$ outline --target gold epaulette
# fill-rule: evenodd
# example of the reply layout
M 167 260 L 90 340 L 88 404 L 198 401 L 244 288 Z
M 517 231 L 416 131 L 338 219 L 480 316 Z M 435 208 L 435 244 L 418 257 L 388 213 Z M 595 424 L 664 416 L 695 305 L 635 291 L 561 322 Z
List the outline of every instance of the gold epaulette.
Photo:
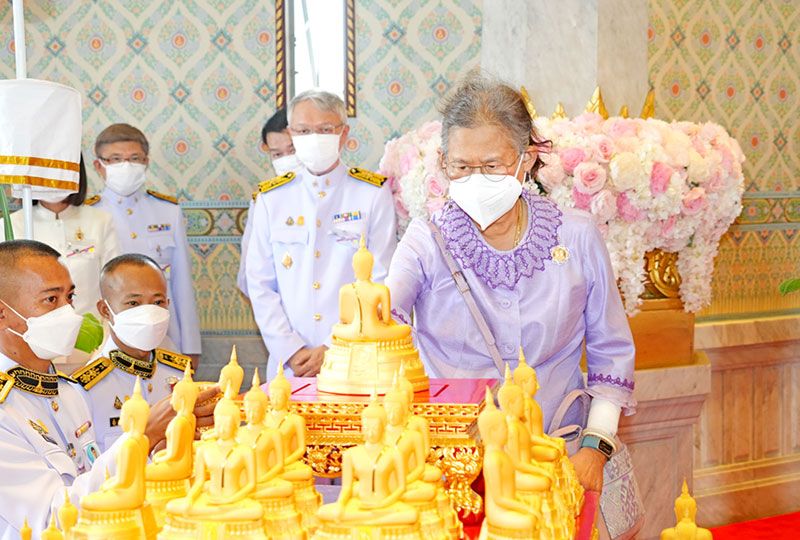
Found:
M 97 203 L 101 200 L 101 195 L 97 194 L 95 194 L 85 199 L 84 204 L 90 206 L 91 206 Z
M 281 176 L 277 176 L 265 181 L 259 183 L 258 188 L 258 193 L 265 193 L 274 189 L 282 186 L 289 183 L 296 177 L 295 173 L 290 171 Z
M 381 188 L 387 179 L 387 177 L 362 168 L 353 167 L 348 170 L 348 175 L 353 178 Z
M 158 199 L 177 205 L 179 201 L 175 197 L 157 192 L 149 189 L 145 191 L 150 195 Z
M 155 349 L 155 357 L 157 361 L 161 363 L 184 372 L 187 364 L 191 365 L 191 358 L 187 356 L 162 349 Z
M 113 364 L 109 358 L 101 357 L 72 373 L 72 378 L 86 390 L 89 390 L 113 370 Z
M 0 372 L 0 403 L 3 403 L 6 398 L 14 385 L 15 379 L 3 372 Z
M 77 383 L 78 381 L 74 378 L 60 371 L 57 371 L 56 373 L 58 377 L 73 383 Z

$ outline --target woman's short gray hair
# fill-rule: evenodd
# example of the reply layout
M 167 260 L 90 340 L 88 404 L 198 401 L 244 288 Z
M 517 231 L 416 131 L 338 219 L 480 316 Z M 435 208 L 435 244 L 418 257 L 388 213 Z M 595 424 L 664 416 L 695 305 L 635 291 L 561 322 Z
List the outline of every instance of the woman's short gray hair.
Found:
M 342 99 L 333 93 L 318 89 L 312 89 L 303 92 L 295 96 L 291 101 L 287 109 L 287 120 L 290 125 L 294 107 L 299 103 L 305 101 L 311 101 L 320 111 L 333 112 L 337 114 L 343 124 L 347 122 L 347 113 L 345 105 Z
M 442 117 L 442 153 L 447 154 L 450 131 L 454 128 L 474 128 L 484 125 L 495 125 L 506 131 L 511 142 L 519 153 L 523 152 L 531 145 L 538 147 L 540 151 L 547 151 L 552 143 L 541 138 L 537 132 L 520 93 L 505 83 L 493 79 L 476 70 L 469 73 L 450 96 L 444 100 L 440 107 Z M 542 164 L 538 157 L 531 171 L 532 177 Z

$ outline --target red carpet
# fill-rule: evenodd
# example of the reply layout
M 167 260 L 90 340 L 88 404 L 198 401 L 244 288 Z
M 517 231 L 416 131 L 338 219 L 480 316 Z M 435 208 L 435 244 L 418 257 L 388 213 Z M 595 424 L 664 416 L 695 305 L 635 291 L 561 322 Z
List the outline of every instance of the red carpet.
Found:
M 800 538 L 800 512 L 793 513 L 728 525 L 711 529 L 714 540 L 757 540 L 761 539 L 780 540 L 795 540 Z

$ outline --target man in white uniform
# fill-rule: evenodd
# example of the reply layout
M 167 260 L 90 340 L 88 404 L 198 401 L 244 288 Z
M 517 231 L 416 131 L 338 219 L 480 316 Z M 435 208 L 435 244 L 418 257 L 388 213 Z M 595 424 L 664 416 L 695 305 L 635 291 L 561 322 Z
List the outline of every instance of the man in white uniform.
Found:
M 68 377 L 54 370 L 50 360 L 71 350 L 81 322 L 71 305 L 74 286 L 67 270 L 59 261 L 59 253 L 41 242 L 19 240 L 0 243 L 0 347 L 0 480 L 0 540 L 16 540 L 26 517 L 36 539 L 46 526 L 50 513 L 62 504 L 65 486 L 72 501 L 76 506 L 81 496 L 100 487 L 106 467 L 114 472 L 113 450 L 105 454 L 99 453 L 88 407 L 77 384 Z M 149 423 L 148 435 L 162 438 L 166 424 Z
M 286 108 L 279 110 L 268 119 L 261 131 L 261 146 L 269 152 L 272 166 L 276 175 L 281 176 L 300 167 L 288 129 L 288 124 L 286 116 Z M 256 190 L 253 195 L 248 212 L 248 218 L 246 222 L 241 241 L 241 250 L 240 265 L 237 277 L 237 285 L 244 295 L 248 296 L 246 277 L 246 255 L 250 237 L 252 233 L 252 217 L 256 199 L 260 191 Z
M 342 285 L 354 281 L 352 258 L 362 234 L 375 257 L 375 281 L 384 280 L 396 242 L 396 225 L 392 196 L 383 176 L 358 168 L 347 168 L 338 158 L 349 133 L 345 106 L 341 99 L 328 92 L 313 90 L 298 94 L 288 107 L 288 124 L 296 154 L 303 168 L 261 183 L 251 219 L 253 230 L 246 256 L 247 287 L 259 329 L 272 359 L 268 365 L 268 377 L 274 376 L 279 362 L 285 365 L 297 376 L 313 376 L 318 373 L 332 325 L 338 321 L 338 291 Z
M 144 253 L 157 262 L 167 277 L 171 317 L 168 335 L 180 351 L 196 360 L 201 352 L 200 330 L 193 284 L 191 262 L 182 213 L 176 199 L 144 188 L 148 159 L 149 144 L 141 130 L 126 124 L 114 124 L 102 131 L 96 140 L 94 168 L 107 184 L 102 194 L 89 198 L 87 202 L 112 214 L 120 240 L 122 253 Z
M 122 404 L 129 395 L 137 376 L 142 379 L 142 395 L 151 406 L 169 396 L 175 383 L 181 378 L 190 358 L 163 348 L 171 315 L 168 310 L 167 285 L 163 274 L 156 262 L 142 254 L 126 254 L 113 259 L 103 268 L 100 278 L 102 298 L 97 305 L 97 310 L 109 324 L 106 340 L 88 364 L 71 375 L 85 389 L 92 416 L 92 421 L 101 451 L 106 451 L 122 433 L 119 421 Z M 195 411 L 199 426 L 211 424 L 210 409 L 198 407 Z

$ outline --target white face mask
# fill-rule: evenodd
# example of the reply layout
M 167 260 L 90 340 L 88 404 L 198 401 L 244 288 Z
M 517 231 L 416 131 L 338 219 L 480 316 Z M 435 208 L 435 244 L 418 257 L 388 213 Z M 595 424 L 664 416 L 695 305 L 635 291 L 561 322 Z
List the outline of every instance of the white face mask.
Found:
M 29 346 L 32 352 L 40 359 L 49 360 L 62 356 L 67 356 L 72 353 L 83 319 L 80 315 L 76 314 L 72 306 L 68 304 L 40 316 L 25 318 L 4 301 L 2 302 L 22 319 L 26 321 L 27 329 L 23 335 L 8 327 L 9 331 L 21 337 Z
M 291 154 L 272 159 L 272 165 L 274 170 L 277 175 L 281 176 L 300 167 L 300 162 L 298 159 L 296 154 Z
M 151 351 L 158 347 L 166 337 L 169 326 L 170 314 L 168 310 L 162 307 L 150 304 L 140 305 L 115 314 L 106 300 L 107 305 L 113 316 L 113 321 L 109 325 L 117 338 L 125 345 L 143 351 Z
M 339 148 L 340 134 L 319 134 L 313 133 L 306 135 L 298 135 L 292 137 L 297 159 L 312 173 L 320 173 L 329 169 L 339 160 Z
M 104 165 L 106 173 L 106 185 L 114 192 L 122 196 L 128 196 L 132 194 L 142 187 L 145 181 L 146 165 L 124 161 L 114 164 Z
M 522 162 L 522 155 L 514 175 L 485 175 L 481 173 L 475 173 L 457 181 L 451 181 L 449 185 L 449 194 L 453 201 L 477 223 L 482 231 L 488 227 L 512 208 L 523 191 L 521 183 L 516 177 Z

